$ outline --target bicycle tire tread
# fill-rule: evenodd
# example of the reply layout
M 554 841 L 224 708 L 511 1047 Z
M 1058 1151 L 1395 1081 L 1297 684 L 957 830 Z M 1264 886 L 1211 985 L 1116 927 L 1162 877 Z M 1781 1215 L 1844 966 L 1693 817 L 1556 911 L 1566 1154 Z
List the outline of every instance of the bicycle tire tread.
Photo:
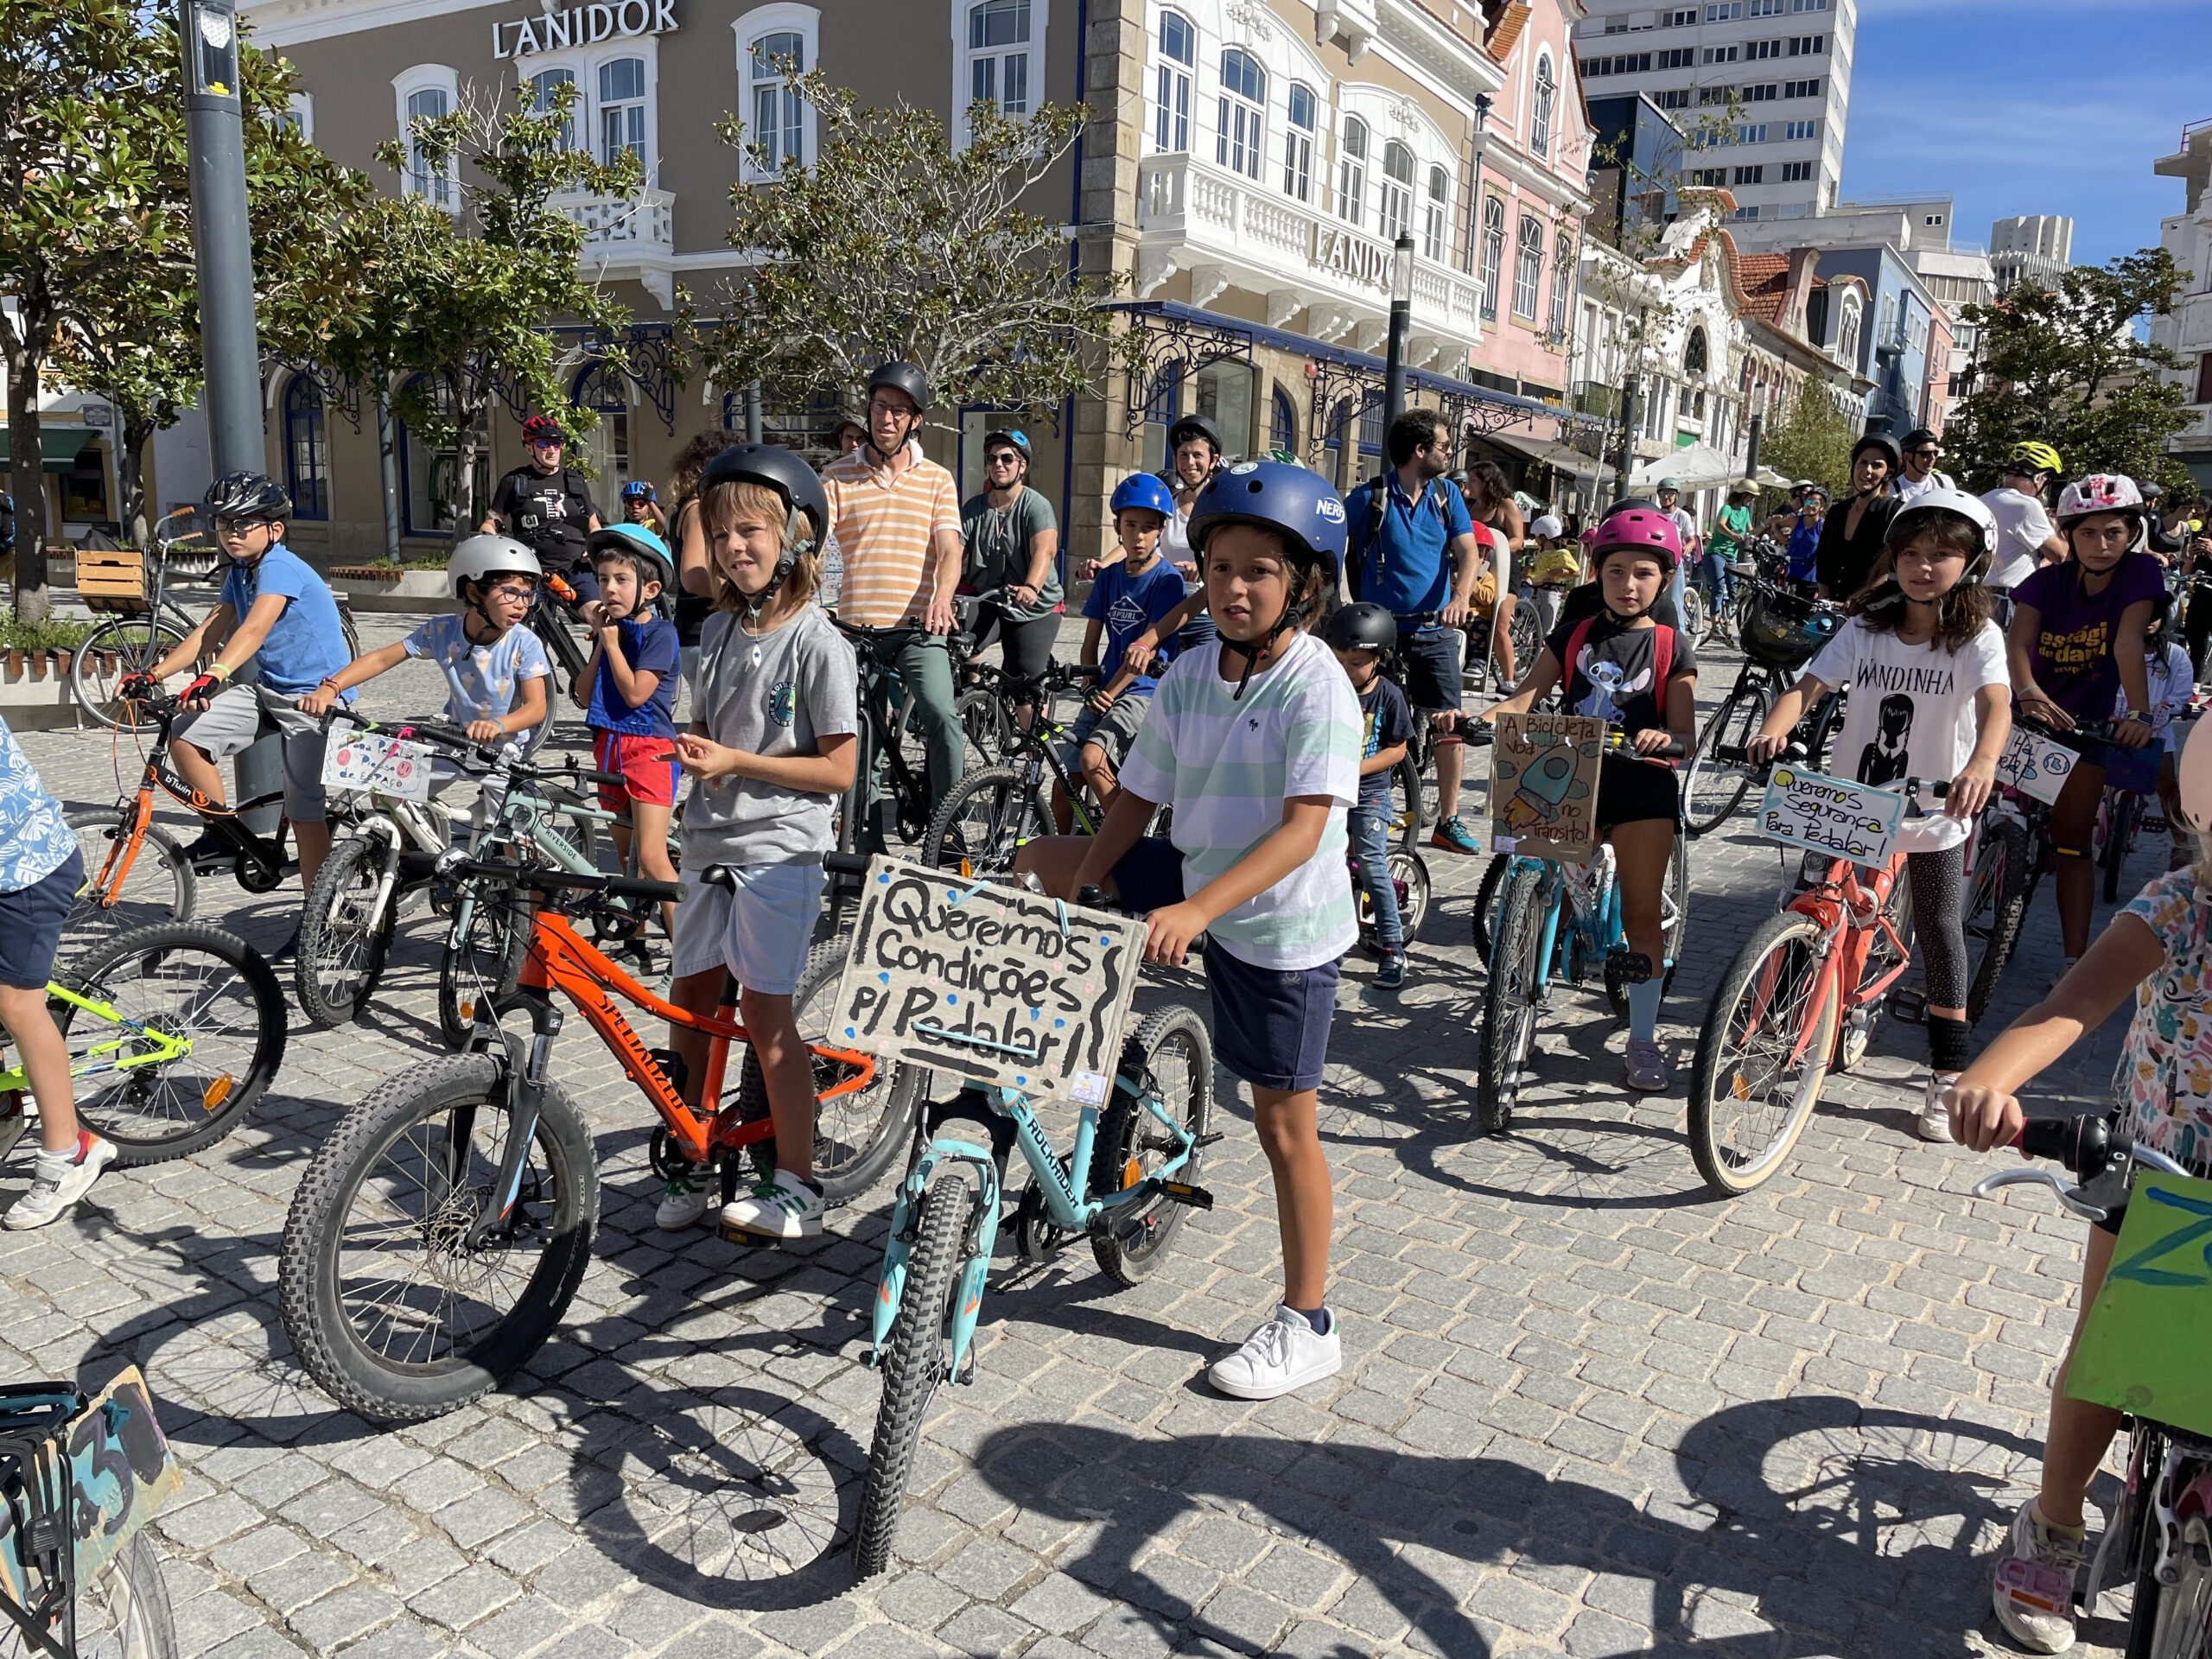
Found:
M 1819 924 L 1797 911 L 1783 910 L 1766 918 L 1750 936 L 1724 974 L 1707 1011 L 1692 1068 L 1688 1101 L 1688 1135 L 1694 1161 L 1710 1190 L 1718 1197 L 1738 1198 L 1761 1185 L 1780 1167 L 1817 1108 L 1840 1018 L 1833 986 L 1822 994 L 1819 1017 L 1828 1028 L 1815 1045 L 1807 1045 L 1808 1056 L 1818 1052 L 1821 1075 L 1804 1109 L 1796 1115 L 1782 1141 L 1755 1179 L 1743 1180 L 1725 1165 L 1715 1145 L 1713 1105 L 1721 1047 L 1736 1008 L 1760 966 L 1784 940 L 1801 934 L 1818 934 Z

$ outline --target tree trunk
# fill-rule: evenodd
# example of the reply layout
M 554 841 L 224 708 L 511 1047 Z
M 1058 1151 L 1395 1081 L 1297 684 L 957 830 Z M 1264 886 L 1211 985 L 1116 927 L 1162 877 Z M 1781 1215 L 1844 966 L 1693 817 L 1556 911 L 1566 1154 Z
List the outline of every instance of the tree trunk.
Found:
M 47 508 L 35 397 L 53 325 L 36 309 L 19 308 L 13 331 L 10 331 L 7 367 L 10 493 L 16 505 L 16 541 L 12 576 L 14 613 L 19 620 L 30 624 L 44 620 L 50 611 L 46 554 Z
M 121 518 L 128 544 L 144 551 L 149 546 L 149 527 L 145 517 L 143 469 L 145 450 L 156 429 L 151 421 L 125 422 L 124 425 L 121 484 L 123 497 Z

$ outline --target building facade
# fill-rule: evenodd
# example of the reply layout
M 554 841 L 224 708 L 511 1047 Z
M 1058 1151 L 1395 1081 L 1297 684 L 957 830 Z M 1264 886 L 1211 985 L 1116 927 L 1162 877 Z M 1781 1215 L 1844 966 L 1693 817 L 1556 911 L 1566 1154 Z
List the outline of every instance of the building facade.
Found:
M 1592 12 L 1575 30 L 1575 47 L 1592 97 L 1643 92 L 1675 119 L 1700 153 L 1688 158 L 1691 183 L 1730 190 L 1739 220 L 1796 219 L 1824 212 L 1834 200 L 1840 175 L 1851 79 L 1857 0 L 1715 0 L 1630 10 L 1615 0 L 1598 0 L 1607 10 Z
M 2075 224 L 2069 216 L 2035 215 L 2000 219 L 1992 222 L 1989 241 L 1989 255 L 1997 287 L 2001 291 L 2025 279 L 2052 289 L 2070 263 L 2070 245 Z
M 2212 492 L 2212 118 L 2186 126 L 2176 150 L 2154 163 L 2158 175 L 2180 179 L 2184 184 L 2184 211 L 2161 221 L 2161 242 L 2184 278 L 2183 292 L 2166 314 L 2150 318 L 2150 342 L 2175 353 L 2182 365 L 2167 375 L 2187 388 L 2190 424 L 2170 440 L 2168 448 L 2208 492 Z

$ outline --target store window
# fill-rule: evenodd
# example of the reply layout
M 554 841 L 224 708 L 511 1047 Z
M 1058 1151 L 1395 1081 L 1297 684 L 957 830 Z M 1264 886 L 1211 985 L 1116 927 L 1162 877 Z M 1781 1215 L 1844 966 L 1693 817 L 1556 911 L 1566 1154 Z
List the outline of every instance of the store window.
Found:
M 1543 55 L 1537 61 L 1530 134 L 1530 146 L 1535 155 L 1547 156 L 1550 155 L 1552 130 L 1557 92 L 1557 85 L 1549 55 Z
M 1484 200 L 1478 281 L 1481 291 L 1481 315 L 1484 321 L 1495 322 L 1498 315 L 1498 295 L 1504 242 L 1505 209 L 1502 198 L 1487 194 Z
M 1286 194 L 1303 203 L 1311 200 L 1313 157 L 1318 117 L 1318 100 L 1311 89 L 1300 84 L 1292 84 L 1287 99 L 1288 118 L 1285 139 L 1283 188 Z
M 325 404 L 320 389 L 306 376 L 294 375 L 284 394 L 283 414 L 287 489 L 292 499 L 295 517 L 303 520 L 324 520 L 329 517 L 329 467 Z
M 1181 153 L 1188 150 L 1192 75 L 1195 63 L 1197 36 L 1194 26 L 1179 13 L 1166 10 L 1161 16 L 1160 33 L 1160 63 L 1158 67 L 1154 130 L 1155 150 L 1164 153 Z
M 1428 171 L 1423 235 L 1423 253 L 1432 262 L 1442 263 L 1446 257 L 1449 220 L 1449 179 L 1446 168 L 1433 165 Z
M 540 72 L 531 78 L 532 112 L 542 116 L 550 114 L 556 106 L 560 88 L 575 86 L 575 76 L 572 70 L 563 67 Z M 578 104 L 572 102 L 561 130 L 561 143 L 563 149 L 575 148 L 575 124 Z
M 1385 145 L 1382 160 L 1382 175 L 1378 189 L 1378 232 L 1384 241 L 1394 244 L 1398 237 L 1408 231 L 1414 165 L 1411 149 L 1395 139 Z
M 966 90 L 969 102 L 992 104 L 1007 115 L 1024 115 L 1031 110 L 1031 74 L 1032 0 L 982 0 L 968 9 L 966 37 L 969 56 Z
M 1513 297 L 1513 315 L 1533 321 L 1537 317 L 1545 238 L 1542 223 L 1532 215 L 1522 215 L 1519 224 Z
M 1222 92 L 1217 140 L 1217 163 L 1255 180 L 1260 177 L 1262 161 L 1266 77 L 1257 62 L 1243 50 L 1232 48 L 1224 52 L 1221 61 Z
M 580 445 L 603 497 L 612 499 L 620 485 L 631 476 L 629 391 L 626 380 L 620 372 L 603 362 L 590 366 L 579 375 L 572 389 L 571 402 L 575 406 L 592 410 L 598 418 Z
M 1339 218 L 1356 226 L 1362 225 L 1370 137 L 1367 124 L 1357 117 L 1347 117 L 1344 124 L 1340 147 L 1337 210 Z
M 603 165 L 613 165 L 626 153 L 637 156 L 641 166 L 649 166 L 646 144 L 646 68 L 642 58 L 625 57 L 601 64 L 598 69 L 600 159 Z

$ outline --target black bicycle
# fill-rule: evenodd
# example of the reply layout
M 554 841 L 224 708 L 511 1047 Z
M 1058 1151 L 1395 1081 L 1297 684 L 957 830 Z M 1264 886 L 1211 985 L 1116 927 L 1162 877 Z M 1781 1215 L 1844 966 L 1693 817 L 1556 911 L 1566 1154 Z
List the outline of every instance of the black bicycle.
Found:
M 923 837 L 922 862 L 966 874 L 999 874 L 1009 870 L 1022 842 L 1057 832 L 1048 785 L 1057 785 L 1070 803 L 1071 828 L 1077 834 L 1095 835 L 1103 815 L 1061 752 L 1074 739 L 1073 727 L 1058 720 L 1052 710 L 1060 693 L 1084 690 L 1096 683 L 1102 671 L 1096 665 L 1052 665 L 1039 680 L 1006 679 L 1035 711 L 1026 730 L 1008 718 L 1003 735 L 1005 761 L 969 772 L 940 804 Z
M 1739 613 L 1739 639 L 1745 659 L 1730 690 L 1701 729 L 1683 781 L 1684 818 L 1690 835 L 1701 836 L 1718 829 L 1738 807 L 1761 770 L 1749 760 L 1747 750 L 1777 700 L 1795 684 L 1803 668 L 1833 637 L 1843 621 L 1843 607 L 1804 594 L 1758 574 L 1756 566 L 1738 565 L 1738 575 L 1751 590 Z M 1842 710 L 1842 691 L 1832 689 L 1807 712 L 1792 737 L 1811 770 L 1821 767 Z

